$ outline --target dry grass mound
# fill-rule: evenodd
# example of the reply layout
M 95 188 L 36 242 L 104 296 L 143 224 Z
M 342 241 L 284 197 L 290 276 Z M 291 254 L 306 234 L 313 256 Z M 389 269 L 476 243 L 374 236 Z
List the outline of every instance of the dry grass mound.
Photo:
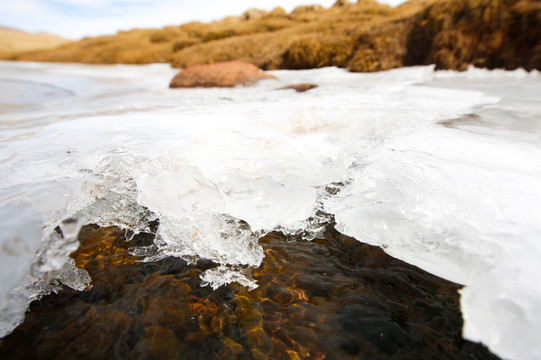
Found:
M 283 9 L 278 8 L 270 12 L 265 12 L 250 10 L 240 17 L 229 17 L 222 20 L 210 23 L 194 22 L 177 26 L 170 26 L 160 29 L 136 29 L 129 31 L 120 31 L 116 35 L 88 38 L 50 50 L 24 52 L 9 56 L 8 59 L 15 60 L 62 62 L 76 62 L 94 64 L 141 64 L 167 62 L 171 62 L 175 53 L 189 47 L 247 34 L 269 33 L 303 22 L 287 16 Z
M 523 67 L 528 70 L 541 68 L 541 0 L 455 0 L 440 2 L 428 7 L 413 18 L 414 25 L 408 37 L 407 54 L 403 65 L 434 64 L 440 69 L 465 70 L 470 63 L 479 67 L 512 69 Z
M 4 54 L 6 56 L 11 53 L 25 51 L 41 49 L 53 48 L 71 41 L 54 35 L 43 33 L 34 34 L 10 28 L 0 26 L 0 54 Z

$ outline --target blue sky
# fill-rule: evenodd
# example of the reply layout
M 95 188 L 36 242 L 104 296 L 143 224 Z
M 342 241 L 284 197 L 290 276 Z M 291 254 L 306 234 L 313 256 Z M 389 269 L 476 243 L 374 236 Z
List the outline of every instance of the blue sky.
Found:
M 330 6 L 337 0 L 231 0 L 227 1 L 213 0 L 201 0 L 197 1 L 181 0 L 0 0 L 0 25 L 32 32 L 44 31 L 68 38 L 77 39 L 87 36 L 113 34 L 120 30 L 127 30 L 135 28 L 155 28 L 170 25 L 177 25 L 191 21 L 208 21 L 217 20 L 230 15 L 239 15 L 249 8 L 256 8 L 270 10 L 279 5 L 287 11 L 291 11 L 295 6 L 317 3 L 326 7 Z M 404 0 L 379 0 L 394 5 Z

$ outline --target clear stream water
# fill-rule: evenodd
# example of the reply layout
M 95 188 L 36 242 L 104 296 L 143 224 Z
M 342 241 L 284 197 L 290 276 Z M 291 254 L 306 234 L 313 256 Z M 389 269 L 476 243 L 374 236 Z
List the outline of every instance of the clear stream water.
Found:
M 308 241 L 318 236 L 331 214 L 339 231 L 364 242 L 383 247 L 388 253 L 441 277 L 466 285 L 461 292 L 465 338 L 485 343 L 493 352 L 507 359 L 540 359 L 541 345 L 536 339 L 541 330 L 541 74 L 470 69 L 466 72 L 435 72 L 432 67 L 416 67 L 369 74 L 354 74 L 335 68 L 300 71 L 272 71 L 280 80 L 266 80 L 253 87 L 228 89 L 168 89 L 168 83 L 177 71 L 166 65 L 130 66 L 101 66 L 0 62 L 0 337 L 9 333 L 22 319 L 30 301 L 63 285 L 83 290 L 92 280 L 67 257 L 78 245 L 76 234 L 83 224 L 116 225 L 129 230 L 128 234 L 148 230 L 149 221 L 160 220 L 154 245 L 137 252 L 151 262 L 172 255 L 187 259 L 206 258 L 222 265 L 203 274 L 201 284 L 216 287 L 234 280 L 252 289 L 258 285 L 237 268 L 260 265 L 264 254 L 257 238 L 273 230 L 302 235 Z M 277 89 L 281 86 L 306 82 L 316 83 L 320 87 L 305 93 Z

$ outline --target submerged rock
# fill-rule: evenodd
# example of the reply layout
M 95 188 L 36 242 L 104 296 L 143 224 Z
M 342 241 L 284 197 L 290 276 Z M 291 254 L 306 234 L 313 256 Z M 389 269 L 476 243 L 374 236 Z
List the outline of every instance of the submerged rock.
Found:
M 277 79 L 272 75 L 264 73 L 253 64 L 237 61 L 225 62 L 207 65 L 196 65 L 190 66 L 183 70 L 174 77 L 170 84 L 171 88 L 211 87 L 233 87 L 238 85 L 242 85 L 246 86 L 251 85 L 262 79 Z
M 128 248 L 149 245 L 153 236 L 141 235 L 126 243 L 124 231 L 87 225 L 80 234 L 81 247 L 72 256 L 78 266 L 87 270 L 94 281 L 92 290 L 79 292 L 66 288 L 58 294 L 47 296 L 33 303 L 24 322 L 10 335 L 1 340 L 0 353 L 4 358 L 17 359 L 114 358 L 123 359 L 154 358 L 215 359 L 237 358 L 262 359 L 272 358 L 321 359 L 391 359 L 498 359 L 482 346 L 461 339 L 462 318 L 459 309 L 458 285 L 436 277 L 387 255 L 381 250 L 340 234 L 328 226 L 323 238 L 311 242 L 289 238 L 280 233 L 271 233 L 260 240 L 266 255 L 261 266 L 252 273 L 260 286 L 252 292 L 236 284 L 221 287 L 217 290 L 200 286 L 202 272 L 217 265 L 207 261 L 190 264 L 176 258 L 169 258 L 153 263 L 136 262 L 137 258 L 129 254 Z

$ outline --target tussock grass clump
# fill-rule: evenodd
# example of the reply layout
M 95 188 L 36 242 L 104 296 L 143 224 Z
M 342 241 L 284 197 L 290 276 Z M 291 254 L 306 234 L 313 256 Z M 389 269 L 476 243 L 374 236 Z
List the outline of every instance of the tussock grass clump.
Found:
M 463 70 L 471 64 L 480 67 L 514 69 L 520 67 L 530 70 L 541 66 L 541 2 L 534 0 L 454 0 L 438 2 L 419 12 L 413 19 L 413 27 L 407 42 L 407 55 L 404 60 L 404 65 L 435 64 L 437 68 Z
M 364 35 L 378 29 L 385 19 L 400 19 L 403 13 L 386 5 L 382 5 L 374 1 L 367 0 L 354 4 L 349 3 L 335 6 L 326 10 L 319 6 L 301 6 L 292 11 L 289 17 L 299 23 L 270 33 L 248 34 L 232 37 L 216 42 L 200 44 L 185 48 L 172 56 L 171 63 L 178 68 L 200 63 L 210 63 L 235 59 L 250 62 L 264 69 L 303 69 L 330 66 L 348 67 L 351 60 L 359 49 L 363 48 L 362 41 Z M 352 70 L 363 70 L 352 67 Z
M 345 67 L 351 57 L 355 45 L 353 39 L 349 36 L 330 34 L 324 34 L 320 36 L 310 36 L 302 37 L 294 41 L 288 48 L 283 56 L 282 67 L 290 69 L 303 69 L 318 68 L 328 66 L 334 66 Z

